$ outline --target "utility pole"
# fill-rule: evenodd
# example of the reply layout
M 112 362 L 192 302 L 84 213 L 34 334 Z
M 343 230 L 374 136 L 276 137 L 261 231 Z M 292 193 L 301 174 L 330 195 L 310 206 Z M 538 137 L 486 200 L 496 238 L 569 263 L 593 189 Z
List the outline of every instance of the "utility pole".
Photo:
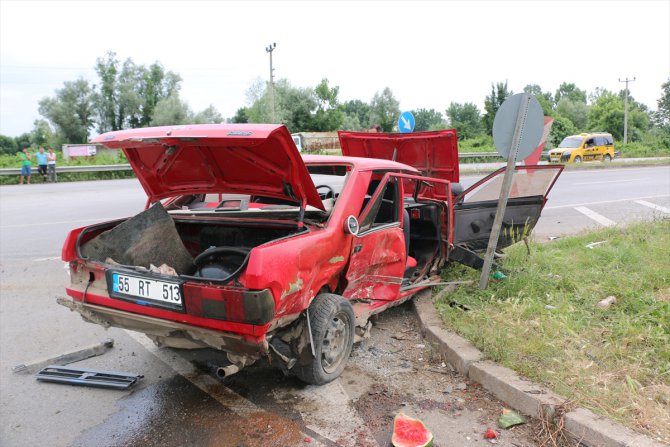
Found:
M 273 123 L 276 121 L 275 116 L 275 110 L 274 87 L 274 72 L 272 60 L 272 53 L 276 47 L 276 43 L 272 43 L 266 47 L 266 52 L 269 53 L 270 63 L 270 81 L 271 95 L 272 115 L 272 119 Z
M 626 76 L 626 80 L 622 80 L 619 78 L 619 82 L 625 82 L 626 85 L 625 90 L 625 98 L 624 119 L 624 128 L 623 143 L 627 145 L 627 133 L 628 103 L 628 83 L 636 80 L 636 78 L 628 79 Z

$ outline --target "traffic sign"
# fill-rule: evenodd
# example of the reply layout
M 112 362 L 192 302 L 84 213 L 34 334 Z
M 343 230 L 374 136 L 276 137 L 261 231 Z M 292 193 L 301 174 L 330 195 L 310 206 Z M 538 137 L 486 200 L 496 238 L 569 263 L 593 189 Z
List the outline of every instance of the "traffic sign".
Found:
M 522 129 L 516 149 L 516 156 L 514 161 L 525 159 L 533 152 L 540 142 L 544 129 L 544 116 L 540 104 L 534 96 L 523 93 L 519 93 L 507 98 L 500 107 L 495 116 L 493 126 L 493 138 L 496 149 L 506 160 L 512 151 L 513 138 L 517 124 L 521 125 Z M 520 110 L 525 95 L 527 99 L 527 106 L 524 110 Z M 520 122 L 516 123 L 518 117 Z
M 398 128 L 400 133 L 409 133 L 413 131 L 415 126 L 415 119 L 412 113 L 407 111 L 401 114 L 398 120 Z

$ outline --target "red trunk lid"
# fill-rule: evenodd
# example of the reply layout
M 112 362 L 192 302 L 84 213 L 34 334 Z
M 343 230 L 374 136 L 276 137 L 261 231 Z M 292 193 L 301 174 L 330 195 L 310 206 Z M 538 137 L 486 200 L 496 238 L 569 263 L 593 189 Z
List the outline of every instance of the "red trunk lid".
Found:
M 455 129 L 435 131 L 408 133 L 378 133 L 356 132 L 338 132 L 343 155 L 348 156 L 363 157 L 393 160 L 412 166 L 419 170 L 423 176 L 444 179 L 455 183 L 459 181 L 457 133 Z
M 249 194 L 302 202 L 322 210 L 323 205 L 300 155 L 286 127 L 282 125 L 252 124 L 212 124 L 172 126 L 122 130 L 103 134 L 93 138 L 92 142 L 102 144 L 110 148 L 122 148 L 151 202 L 164 198 L 186 194 L 218 193 Z

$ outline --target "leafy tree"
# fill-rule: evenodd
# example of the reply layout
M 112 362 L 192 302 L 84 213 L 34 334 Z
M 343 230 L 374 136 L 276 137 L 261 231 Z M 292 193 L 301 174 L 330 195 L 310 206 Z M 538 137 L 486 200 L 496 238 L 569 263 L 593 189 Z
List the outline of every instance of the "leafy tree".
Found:
M 94 125 L 93 91 L 87 80 L 81 79 L 73 82 L 67 81 L 62 89 L 56 91 L 55 97 L 45 97 L 39 103 L 39 113 L 46 117 L 67 143 L 85 143 L 88 139 L 89 131 Z
M 54 135 L 52 130 L 47 121 L 42 119 L 38 119 L 34 121 L 34 127 L 30 135 L 30 140 L 32 145 L 36 147 L 54 145 Z
M 142 68 L 142 72 L 141 83 L 139 87 L 139 95 L 143 100 L 141 112 L 140 126 L 144 126 L 152 122 L 154 110 L 160 100 L 166 99 L 172 96 L 180 90 L 181 77 L 173 72 L 166 72 L 160 62 L 156 62 L 147 69 Z
M 507 97 L 513 95 L 513 91 L 509 90 L 507 80 L 504 83 L 500 82 L 491 85 L 491 94 L 485 98 L 485 113 L 483 120 L 485 128 L 488 134 L 492 134 L 493 123 L 498 110 Z
M 431 130 L 444 129 L 446 125 L 445 121 L 441 112 L 436 111 L 433 109 L 428 110 L 423 108 L 412 111 L 415 121 L 415 131 L 426 131 Z
M 534 95 L 542 107 L 543 113 L 546 116 L 554 116 L 554 102 L 553 95 L 549 92 L 543 92 L 540 86 L 536 84 L 529 84 L 524 87 L 524 92 Z
M 153 117 L 150 123 L 153 126 L 159 126 L 185 124 L 190 121 L 191 112 L 187 103 L 181 100 L 178 94 L 174 93 L 168 97 L 159 101 L 156 105 L 153 112 Z
M 14 154 L 18 152 L 19 148 L 15 139 L 11 137 L 4 135 L 0 135 L 0 154 Z
M 574 101 L 565 97 L 558 102 L 556 109 L 556 113 L 568 119 L 573 123 L 575 128 L 579 130 L 586 130 L 588 122 L 588 107 L 585 102 L 578 101 Z
M 317 105 L 316 112 L 313 118 L 313 122 L 312 127 L 314 131 L 332 131 L 338 129 L 341 125 L 344 119 L 344 114 L 340 109 L 338 99 L 339 87 L 337 86 L 331 88 L 328 84 L 328 80 L 324 78 L 314 90 Z
M 553 147 L 556 147 L 565 137 L 576 134 L 577 131 L 572 121 L 565 117 L 557 114 L 554 118 L 548 143 Z
M 360 100 L 353 100 L 351 101 L 347 101 L 342 104 L 341 109 L 346 116 L 342 125 L 342 130 L 350 130 L 357 131 L 364 130 L 370 125 L 370 105 Z
M 249 123 L 248 108 L 244 107 L 242 107 L 237 110 L 235 115 L 233 117 L 228 120 L 228 122 L 233 123 Z
M 373 97 L 370 104 L 370 108 L 369 125 L 374 124 L 379 124 L 384 132 L 392 132 L 395 125 L 400 114 L 399 103 L 395 98 L 390 88 L 386 87 L 381 93 L 377 92 Z
M 30 147 L 32 143 L 31 142 L 31 134 L 29 133 L 24 133 L 15 138 L 16 144 L 17 145 L 17 149 L 21 149 Z
M 446 111 L 450 126 L 457 129 L 459 140 L 469 139 L 482 134 L 484 130 L 479 110 L 475 104 L 471 103 L 462 104 L 451 102 L 449 107 Z
M 661 85 L 662 91 L 662 95 L 657 101 L 658 109 L 655 116 L 655 120 L 657 125 L 663 127 L 670 127 L 670 77 L 666 82 Z
M 561 99 L 566 98 L 576 102 L 581 102 L 586 103 L 587 96 L 586 95 L 586 91 L 580 89 L 576 87 L 575 83 L 570 83 L 562 82 L 558 88 L 555 94 L 555 100 L 557 104 Z
M 588 116 L 589 128 L 593 131 L 603 131 L 611 133 L 615 139 L 620 140 L 623 138 L 624 115 L 624 108 L 623 91 L 618 95 L 603 89 L 600 93 L 596 101 L 589 109 Z M 646 107 L 638 103 L 629 95 L 628 126 L 629 141 L 639 141 L 644 133 L 649 129 L 649 117 L 646 111 Z
M 223 117 L 213 105 L 211 105 L 203 110 L 193 115 L 189 122 L 196 124 L 218 124 L 223 122 Z
M 122 118 L 118 116 L 119 98 L 119 90 L 117 86 L 117 77 L 119 70 L 119 62 L 114 52 L 108 52 L 104 58 L 97 58 L 95 69 L 100 79 L 99 91 L 96 93 L 94 102 L 97 112 L 98 130 L 102 133 L 109 131 L 121 129 L 120 122 Z

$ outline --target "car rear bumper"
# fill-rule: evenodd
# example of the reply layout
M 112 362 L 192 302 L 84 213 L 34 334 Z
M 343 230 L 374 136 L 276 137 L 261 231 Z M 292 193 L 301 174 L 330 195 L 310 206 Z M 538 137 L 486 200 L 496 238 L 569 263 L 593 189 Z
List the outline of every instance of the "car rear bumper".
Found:
M 232 333 L 213 330 L 176 322 L 133 313 L 117 309 L 80 302 L 70 298 L 58 297 L 57 303 L 81 314 L 84 320 L 107 327 L 116 327 L 140 332 L 145 334 L 160 346 L 184 349 L 212 348 L 230 353 L 247 355 L 258 357 L 268 354 L 269 346 L 265 337 L 251 338 Z

